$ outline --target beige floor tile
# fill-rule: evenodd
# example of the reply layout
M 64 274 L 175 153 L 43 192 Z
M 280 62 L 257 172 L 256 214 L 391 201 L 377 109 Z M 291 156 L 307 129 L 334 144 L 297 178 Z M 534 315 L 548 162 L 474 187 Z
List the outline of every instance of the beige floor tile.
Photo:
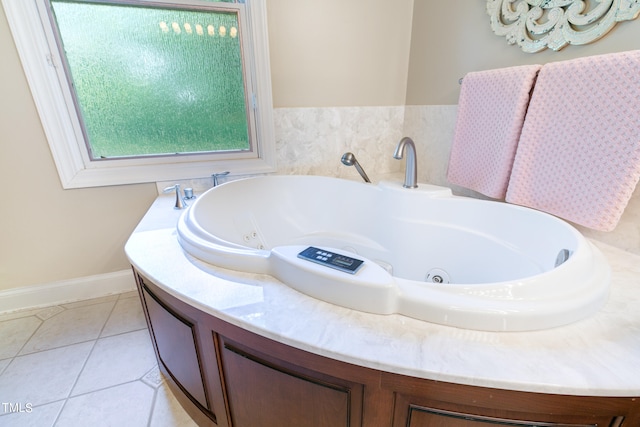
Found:
M 93 427 L 112 426 L 143 427 L 147 426 L 153 402 L 154 390 L 139 381 L 125 384 L 72 398 L 68 400 L 59 417 L 56 427 L 82 427 L 89 426 Z
M 146 329 L 146 321 L 139 298 L 136 293 L 134 297 L 121 299 L 118 300 L 102 332 L 102 336 L 108 336 L 142 329 Z
M 180 405 L 169 389 L 165 382 L 161 387 L 158 388 L 149 427 L 197 427 L 197 425 Z
M 65 401 L 59 401 L 54 403 L 33 407 L 32 407 L 30 411 L 23 405 L 24 412 L 13 413 L 1 416 L 0 417 L 0 426 L 41 427 L 53 427 L 56 419 Z M 2 409 L 0 406 L 0 416 L 2 413 Z
M 32 316 L 0 322 L 0 360 L 16 356 L 23 347 L 42 323 L 42 321 L 35 316 Z
M 99 338 L 71 394 L 74 396 L 124 383 L 141 379 L 156 365 L 156 360 L 149 334 L 147 330 L 142 330 L 100 339 Z
M 26 344 L 20 352 L 20 354 L 26 354 L 76 343 L 83 342 L 97 338 L 102 330 L 115 304 L 115 301 L 101 303 L 67 309 L 46 320 Z
M 2 401 L 36 405 L 48 403 L 67 398 L 88 357 L 94 342 L 87 342 L 13 358 L 0 377 L 0 395 Z

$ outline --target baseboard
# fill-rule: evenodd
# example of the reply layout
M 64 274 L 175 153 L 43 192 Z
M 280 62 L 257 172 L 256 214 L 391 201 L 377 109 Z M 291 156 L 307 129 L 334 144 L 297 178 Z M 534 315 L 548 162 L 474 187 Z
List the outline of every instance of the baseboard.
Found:
M 134 277 L 131 270 L 123 270 L 116 272 L 103 274 L 72 279 L 0 291 L 0 313 L 3 313 L 26 309 L 43 307 L 94 298 L 136 290 Z

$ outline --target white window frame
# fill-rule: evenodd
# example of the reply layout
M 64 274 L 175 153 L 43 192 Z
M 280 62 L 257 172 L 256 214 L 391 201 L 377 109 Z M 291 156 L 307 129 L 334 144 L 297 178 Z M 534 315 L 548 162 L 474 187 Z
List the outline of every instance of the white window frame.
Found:
M 253 150 L 248 152 L 184 155 L 168 157 L 146 157 L 92 161 L 89 156 L 70 91 L 63 86 L 59 71 L 64 68 L 53 40 L 53 34 L 47 17 L 42 15 L 44 0 L 2 0 L 3 5 L 28 82 L 64 189 L 189 179 L 207 177 L 214 173 L 229 171 L 235 175 L 270 173 L 276 170 L 274 130 L 266 12 L 266 0 L 245 0 L 240 3 L 220 3 L 237 9 L 249 25 L 243 36 L 249 41 L 245 58 L 250 83 L 248 87 L 254 115 L 253 121 L 249 126 L 255 126 L 256 132 Z M 149 4 L 181 5 L 194 3 L 211 6 L 211 2 L 200 2 L 196 0 L 155 0 Z

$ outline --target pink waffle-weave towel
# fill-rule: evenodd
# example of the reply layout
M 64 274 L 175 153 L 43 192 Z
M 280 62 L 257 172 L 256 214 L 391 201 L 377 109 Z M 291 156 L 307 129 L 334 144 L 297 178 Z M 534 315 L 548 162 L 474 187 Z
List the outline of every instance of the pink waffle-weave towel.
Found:
M 506 197 L 508 202 L 541 210 L 595 230 L 610 231 L 615 228 L 640 178 L 640 50 L 581 58 L 546 64 L 540 71 L 523 128 Z
M 527 65 L 469 73 L 463 78 L 459 99 L 454 137 L 450 154 L 447 176 L 448 182 L 468 188 L 493 198 L 504 199 L 516 149 L 530 98 L 530 92 L 541 65 Z

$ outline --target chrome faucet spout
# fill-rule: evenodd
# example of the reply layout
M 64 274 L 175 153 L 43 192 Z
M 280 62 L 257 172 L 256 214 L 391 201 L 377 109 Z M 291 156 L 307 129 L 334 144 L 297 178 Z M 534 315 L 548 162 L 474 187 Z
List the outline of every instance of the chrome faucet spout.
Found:
M 408 188 L 417 188 L 417 164 L 415 144 L 412 139 L 408 137 L 405 137 L 401 139 L 396 148 L 393 157 L 396 159 L 403 159 L 406 150 L 406 160 L 405 179 L 403 187 Z

